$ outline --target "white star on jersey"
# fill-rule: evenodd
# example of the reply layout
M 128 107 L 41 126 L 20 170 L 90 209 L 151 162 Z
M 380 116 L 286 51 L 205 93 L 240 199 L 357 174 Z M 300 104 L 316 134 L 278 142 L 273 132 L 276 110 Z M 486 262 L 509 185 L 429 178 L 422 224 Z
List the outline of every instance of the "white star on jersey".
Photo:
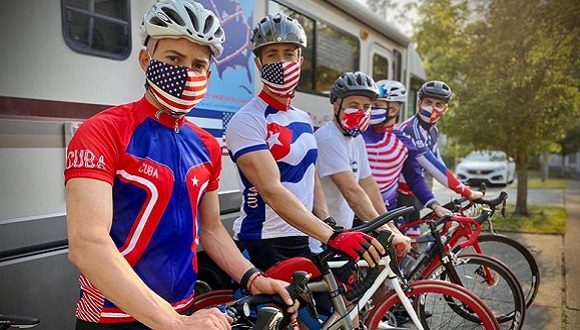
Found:
M 194 186 L 198 186 L 198 181 L 197 177 L 194 177 L 192 180 L 192 182 Z
M 279 140 L 279 138 L 280 132 L 275 133 L 269 132 L 270 133 L 270 137 L 268 138 L 267 142 L 269 146 L 278 145 L 283 145 Z

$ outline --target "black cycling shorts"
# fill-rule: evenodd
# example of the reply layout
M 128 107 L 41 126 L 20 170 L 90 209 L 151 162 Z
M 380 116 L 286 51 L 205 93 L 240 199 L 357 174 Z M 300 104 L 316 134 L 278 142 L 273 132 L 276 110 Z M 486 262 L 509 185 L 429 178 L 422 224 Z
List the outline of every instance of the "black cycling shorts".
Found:
M 412 206 L 416 209 L 414 212 L 404 215 L 405 223 L 407 223 L 420 220 L 420 210 L 424 207 L 414 195 L 408 195 L 398 192 L 397 207 L 408 206 Z
M 312 256 L 312 252 L 310 251 L 308 237 L 304 236 L 296 236 L 292 237 L 286 237 L 257 240 L 248 240 L 240 241 L 241 245 L 249 252 L 251 262 L 258 268 L 265 271 L 278 262 L 287 259 L 294 257 L 304 257 L 309 258 Z

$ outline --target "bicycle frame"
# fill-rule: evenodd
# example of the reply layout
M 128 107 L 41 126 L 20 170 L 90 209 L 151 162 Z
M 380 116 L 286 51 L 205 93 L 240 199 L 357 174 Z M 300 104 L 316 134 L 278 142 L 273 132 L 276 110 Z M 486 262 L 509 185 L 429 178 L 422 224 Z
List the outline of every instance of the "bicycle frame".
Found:
M 366 291 L 356 304 L 348 309 L 341 294 L 331 294 L 338 291 L 338 285 L 333 274 L 329 271 L 324 274 L 321 280 L 308 283 L 308 288 L 313 292 L 329 292 L 334 310 L 322 326 L 321 329 L 326 330 L 344 329 L 349 330 L 354 328 L 354 321 L 359 314 L 360 310 L 364 309 L 365 305 L 369 302 L 375 292 L 388 280 L 403 304 L 413 323 L 419 329 L 424 329 L 409 299 L 406 295 L 398 277 L 389 266 L 391 260 L 390 256 L 386 255 L 380 261 L 379 266 L 383 266 L 383 270 L 381 271 L 369 290 Z M 328 261 L 329 268 L 334 269 L 341 267 L 347 263 L 347 261 Z M 359 260 L 356 264 L 360 267 L 369 267 L 365 260 Z

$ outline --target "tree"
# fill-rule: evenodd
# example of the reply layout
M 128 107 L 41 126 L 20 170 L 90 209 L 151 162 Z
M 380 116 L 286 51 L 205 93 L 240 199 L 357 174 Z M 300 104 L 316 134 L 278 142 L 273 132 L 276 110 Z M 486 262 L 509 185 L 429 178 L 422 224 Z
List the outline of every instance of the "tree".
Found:
M 390 11 L 389 7 L 390 8 L 392 8 L 392 1 L 390 0 L 366 0 L 366 3 L 369 9 L 376 14 L 386 20 L 388 19 L 388 15 Z
M 515 159 L 518 175 L 516 213 L 527 214 L 527 168 L 528 158 L 545 150 L 553 143 L 563 138 L 572 121 L 580 112 L 578 84 L 580 80 L 578 55 L 579 48 L 580 28 L 573 23 L 580 14 L 580 2 L 560 0 L 540 1 L 518 0 L 481 0 L 477 1 L 425 0 L 418 10 L 422 16 L 414 37 L 429 76 L 449 82 L 456 95 L 451 105 L 452 111 L 443 119 L 443 131 L 463 143 L 472 145 L 478 149 L 501 149 Z

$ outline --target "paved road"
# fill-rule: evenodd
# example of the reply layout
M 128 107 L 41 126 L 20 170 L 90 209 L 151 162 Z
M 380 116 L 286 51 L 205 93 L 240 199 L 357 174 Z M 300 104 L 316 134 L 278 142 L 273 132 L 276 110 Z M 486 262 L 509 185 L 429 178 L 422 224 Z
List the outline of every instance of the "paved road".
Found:
M 541 282 L 538 294 L 533 305 L 528 309 L 523 329 L 572 330 L 580 329 L 580 258 L 578 254 L 580 250 L 580 181 L 572 181 L 566 190 L 548 189 L 528 190 L 528 204 L 558 205 L 566 207 L 568 214 L 567 232 L 565 236 L 509 233 L 507 234 L 527 246 L 532 252 L 540 266 Z M 442 202 L 446 202 L 458 196 L 435 181 L 433 189 L 437 198 Z M 495 196 L 502 190 L 507 190 L 509 197 L 507 202 L 514 205 L 516 194 L 515 189 L 490 188 L 487 193 L 490 198 Z M 502 251 L 495 251 L 499 255 Z M 519 270 L 514 268 L 514 273 Z

